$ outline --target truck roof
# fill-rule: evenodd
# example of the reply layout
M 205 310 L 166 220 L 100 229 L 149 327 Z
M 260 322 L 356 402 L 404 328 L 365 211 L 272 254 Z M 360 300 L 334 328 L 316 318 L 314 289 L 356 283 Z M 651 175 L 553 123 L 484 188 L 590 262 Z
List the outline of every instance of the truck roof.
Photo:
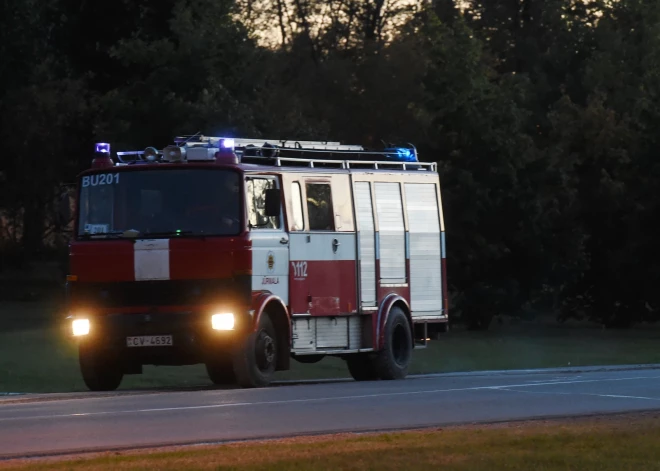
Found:
M 153 168 L 163 164 L 170 168 L 220 168 L 233 168 L 246 173 L 265 172 L 271 173 L 294 172 L 350 173 L 373 172 L 383 173 L 414 172 L 424 172 L 437 173 L 437 164 L 433 162 L 419 162 L 416 147 L 411 144 L 400 146 L 384 143 L 383 149 L 367 149 L 359 145 L 346 145 L 338 142 L 260 139 L 242 139 L 195 135 L 177 137 L 174 144 L 160 150 L 149 146 L 144 151 L 122 151 L 116 153 L 118 163 L 111 156 L 109 143 L 96 143 L 97 155 L 90 170 L 82 173 L 94 173 L 112 168 L 117 171 L 137 171 L 145 166 Z

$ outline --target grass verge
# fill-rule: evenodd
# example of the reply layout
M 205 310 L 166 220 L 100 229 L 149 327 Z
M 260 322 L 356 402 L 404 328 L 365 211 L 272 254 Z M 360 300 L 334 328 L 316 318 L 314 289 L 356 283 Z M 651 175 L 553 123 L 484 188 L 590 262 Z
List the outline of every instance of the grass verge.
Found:
M 430 343 L 429 347 L 415 352 L 410 374 L 425 373 L 596 365 L 618 365 L 648 363 L 660 363 L 660 351 L 657 347 L 660 330 L 656 327 L 643 327 L 626 331 L 611 331 L 590 327 L 546 325 L 497 326 L 494 330 L 482 332 L 453 331 Z M 82 391 L 86 390 L 79 374 L 75 344 L 66 337 L 61 329 L 48 322 L 43 307 L 14 305 L 9 314 L 0 316 L 0 392 L 30 392 L 37 393 Z M 144 374 L 126 376 L 120 389 L 211 386 L 202 365 L 181 367 L 144 367 Z M 309 365 L 293 361 L 291 370 L 277 374 L 278 380 L 289 380 L 349 377 L 345 362 L 336 358 L 325 358 L 320 363 Z
M 246 443 L 194 448 L 180 448 L 176 451 L 114 452 L 86 458 L 12 462 L 0 464 L 0 469 L 15 470 L 32 468 L 38 463 L 40 469 L 53 470 L 145 469 L 174 470 L 235 470 L 239 471 L 328 470 L 407 470 L 411 471 L 432 469 L 455 470 L 527 470 L 531 469 L 556 470 L 660 470 L 660 422 L 658 413 L 625 416 L 484 426 L 456 427 L 440 430 L 364 435 L 344 435 L 289 439 L 257 443 Z

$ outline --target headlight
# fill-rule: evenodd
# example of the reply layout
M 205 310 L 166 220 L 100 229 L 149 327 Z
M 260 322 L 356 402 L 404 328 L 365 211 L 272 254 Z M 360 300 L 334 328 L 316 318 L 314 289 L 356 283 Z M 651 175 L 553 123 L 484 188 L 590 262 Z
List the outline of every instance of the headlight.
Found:
M 72 331 L 74 336 L 81 336 L 88 335 L 90 331 L 90 323 L 88 319 L 76 319 L 72 321 Z
M 212 328 L 215 330 L 234 330 L 234 322 L 235 322 L 233 313 L 218 313 L 211 316 Z

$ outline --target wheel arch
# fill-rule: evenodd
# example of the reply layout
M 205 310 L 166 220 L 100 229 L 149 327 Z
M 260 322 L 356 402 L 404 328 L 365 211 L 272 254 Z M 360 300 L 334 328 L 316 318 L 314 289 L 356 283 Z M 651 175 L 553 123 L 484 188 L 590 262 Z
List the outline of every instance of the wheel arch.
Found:
M 377 350 L 383 349 L 385 332 L 385 326 L 389 318 L 390 313 L 393 308 L 397 307 L 401 309 L 406 317 L 411 331 L 411 345 L 414 349 L 414 326 L 412 320 L 410 308 L 406 299 L 399 295 L 392 293 L 385 297 L 380 306 L 378 312 L 378 317 L 376 327 L 376 332 L 374 349 Z
M 276 370 L 287 370 L 290 368 L 291 334 L 291 325 L 288 311 L 283 301 L 277 296 L 269 292 L 262 292 L 253 297 L 253 302 L 254 320 L 252 326 L 253 331 L 257 329 L 260 320 L 263 315 L 268 315 L 276 330 L 278 350 L 277 366 Z

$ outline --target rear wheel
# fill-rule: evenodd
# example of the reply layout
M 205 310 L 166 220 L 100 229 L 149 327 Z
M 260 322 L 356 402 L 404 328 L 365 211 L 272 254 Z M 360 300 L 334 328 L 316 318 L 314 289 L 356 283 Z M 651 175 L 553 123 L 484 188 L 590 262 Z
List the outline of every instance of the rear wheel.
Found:
M 386 380 L 402 379 L 406 377 L 412 357 L 413 350 L 411 329 L 407 318 L 401 308 L 395 306 L 391 310 L 385 328 L 384 344 L 382 349 L 377 353 L 374 362 L 375 369 L 379 378 Z
M 256 331 L 249 334 L 243 342 L 241 346 L 233 355 L 233 365 L 237 383 L 243 387 L 264 387 L 270 384 L 276 370 L 277 360 L 279 352 L 277 342 L 276 330 L 268 314 L 264 313 L 261 317 Z
M 79 364 L 84 383 L 92 391 L 111 391 L 118 388 L 123 378 L 123 371 L 119 362 L 116 357 L 110 351 L 97 348 L 89 345 L 81 344 L 79 347 Z
M 378 373 L 375 368 L 373 355 L 366 353 L 349 355 L 345 358 L 351 376 L 357 381 L 371 381 L 379 379 Z

